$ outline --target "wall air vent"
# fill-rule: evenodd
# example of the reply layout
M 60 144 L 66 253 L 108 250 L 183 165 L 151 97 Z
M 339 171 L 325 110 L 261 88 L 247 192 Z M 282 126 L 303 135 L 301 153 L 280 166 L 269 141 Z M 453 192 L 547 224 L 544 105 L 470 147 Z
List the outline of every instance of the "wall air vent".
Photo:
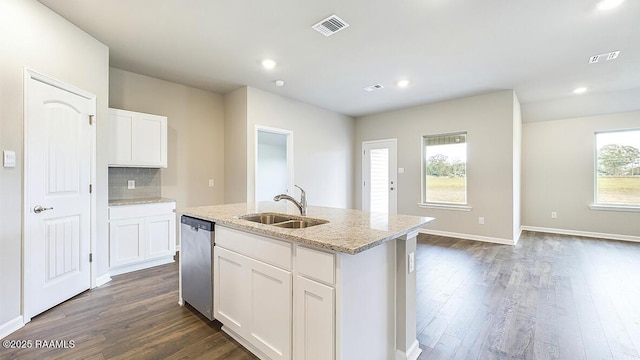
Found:
M 350 26 L 343 20 L 334 14 L 320 21 L 311 27 L 322 34 L 327 37 L 333 34 Z
M 383 88 L 384 88 L 384 86 L 380 84 L 376 84 L 368 86 L 362 89 L 366 90 L 364 91 L 370 92 L 375 90 L 379 90 Z

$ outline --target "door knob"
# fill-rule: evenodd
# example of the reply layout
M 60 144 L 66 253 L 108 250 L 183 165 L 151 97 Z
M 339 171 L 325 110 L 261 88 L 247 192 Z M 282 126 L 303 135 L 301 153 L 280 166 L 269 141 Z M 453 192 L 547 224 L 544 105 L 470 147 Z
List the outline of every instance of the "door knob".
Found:
M 53 207 L 50 207 L 46 208 L 40 205 L 38 205 L 34 207 L 33 211 L 37 214 L 41 213 L 41 212 L 49 210 L 53 210 Z

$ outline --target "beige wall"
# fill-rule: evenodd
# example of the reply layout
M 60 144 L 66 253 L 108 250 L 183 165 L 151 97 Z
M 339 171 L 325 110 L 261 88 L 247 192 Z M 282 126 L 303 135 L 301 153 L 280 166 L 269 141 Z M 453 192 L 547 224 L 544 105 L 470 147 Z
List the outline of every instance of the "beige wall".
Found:
M 108 256 L 106 141 L 102 135 L 106 133 L 106 112 L 108 100 L 108 48 L 79 29 L 34 0 L 1 0 L 0 8 L 0 150 L 14 150 L 17 156 L 17 167 L 0 169 L 0 334 L 6 329 L 7 323 L 21 316 L 21 287 L 22 255 L 21 251 L 23 198 L 22 194 L 23 172 L 23 88 L 24 66 L 28 68 L 90 92 L 97 96 L 97 215 L 97 252 Z M 106 274 L 109 268 L 104 256 L 97 259 L 98 276 Z
M 640 111 L 551 121 L 524 123 L 523 128 L 523 225 L 544 228 L 633 236 L 640 237 L 640 213 L 634 212 L 598 211 L 589 209 L 588 205 L 594 202 L 595 140 L 594 133 L 600 131 L 640 128 Z M 550 215 L 552 211 L 557 211 L 558 219 L 552 219 Z
M 247 106 L 247 87 L 243 87 L 224 96 L 224 144 L 225 150 L 224 155 L 225 161 L 224 168 L 225 184 L 224 203 L 243 203 L 247 201 Z
M 355 165 L 353 159 L 355 151 L 354 142 L 355 129 L 354 120 L 350 117 L 254 88 L 248 87 L 247 94 L 247 198 L 253 202 L 255 182 L 255 143 L 256 125 L 260 125 L 293 131 L 294 175 L 294 182 L 306 190 L 308 205 L 348 208 L 353 208 L 352 188 L 353 184 L 353 169 Z M 296 188 L 294 197 L 299 198 L 299 193 Z
M 428 227 L 433 230 L 489 238 L 495 241 L 512 242 L 517 225 L 513 219 L 519 218 L 514 209 L 519 184 L 513 171 L 517 171 L 516 152 L 518 131 L 514 124 L 519 119 L 515 118 L 517 100 L 513 91 L 502 91 L 494 93 L 408 108 L 356 118 L 356 143 L 358 147 L 364 141 L 392 138 L 397 138 L 398 143 L 397 166 L 406 169 L 397 179 L 398 213 L 404 214 L 435 217 L 436 221 Z M 420 208 L 416 205 L 421 201 L 421 140 L 423 135 L 448 133 L 466 131 L 468 135 L 468 156 L 467 173 L 468 205 L 472 207 L 471 212 Z M 354 190 L 356 207 L 361 208 L 361 166 L 355 167 L 356 178 Z M 478 217 L 485 217 L 485 225 L 478 224 Z M 359 155 L 358 165 L 362 160 Z
M 160 170 L 161 176 L 161 196 L 176 199 L 178 208 L 224 203 L 224 122 L 223 97 L 217 94 L 162 80 L 110 67 L 109 86 L 109 107 L 168 116 L 168 168 Z M 215 187 L 208 187 L 208 179 L 214 179 Z

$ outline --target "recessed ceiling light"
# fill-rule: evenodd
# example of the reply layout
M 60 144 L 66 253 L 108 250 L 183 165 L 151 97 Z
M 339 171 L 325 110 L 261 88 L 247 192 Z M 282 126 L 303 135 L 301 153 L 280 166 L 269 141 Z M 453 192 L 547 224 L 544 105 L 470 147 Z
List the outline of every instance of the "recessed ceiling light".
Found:
M 264 59 L 262 62 L 262 66 L 266 69 L 272 69 L 276 66 L 276 62 L 274 60 L 268 59 Z
M 282 80 L 276 80 L 275 83 L 276 86 L 281 87 L 285 85 L 285 82 Z
M 407 80 L 402 80 L 397 83 L 398 87 L 399 87 L 403 88 L 408 86 L 409 85 L 409 81 Z
M 612 9 L 622 4 L 624 0 L 603 0 L 599 2 L 597 6 L 598 10 L 603 10 L 603 11 Z
M 585 87 L 579 87 L 573 90 L 574 95 L 575 94 L 582 94 L 586 92 L 587 90 L 587 88 Z

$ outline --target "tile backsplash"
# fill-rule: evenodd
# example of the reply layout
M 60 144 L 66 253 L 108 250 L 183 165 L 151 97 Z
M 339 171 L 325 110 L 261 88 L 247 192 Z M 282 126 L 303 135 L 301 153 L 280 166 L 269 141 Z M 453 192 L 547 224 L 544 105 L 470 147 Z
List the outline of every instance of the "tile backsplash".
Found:
M 118 200 L 144 198 L 161 197 L 161 182 L 160 169 L 148 168 L 126 168 L 110 167 L 108 176 L 109 186 L 109 200 Z M 135 189 L 128 189 L 128 181 L 135 180 Z

